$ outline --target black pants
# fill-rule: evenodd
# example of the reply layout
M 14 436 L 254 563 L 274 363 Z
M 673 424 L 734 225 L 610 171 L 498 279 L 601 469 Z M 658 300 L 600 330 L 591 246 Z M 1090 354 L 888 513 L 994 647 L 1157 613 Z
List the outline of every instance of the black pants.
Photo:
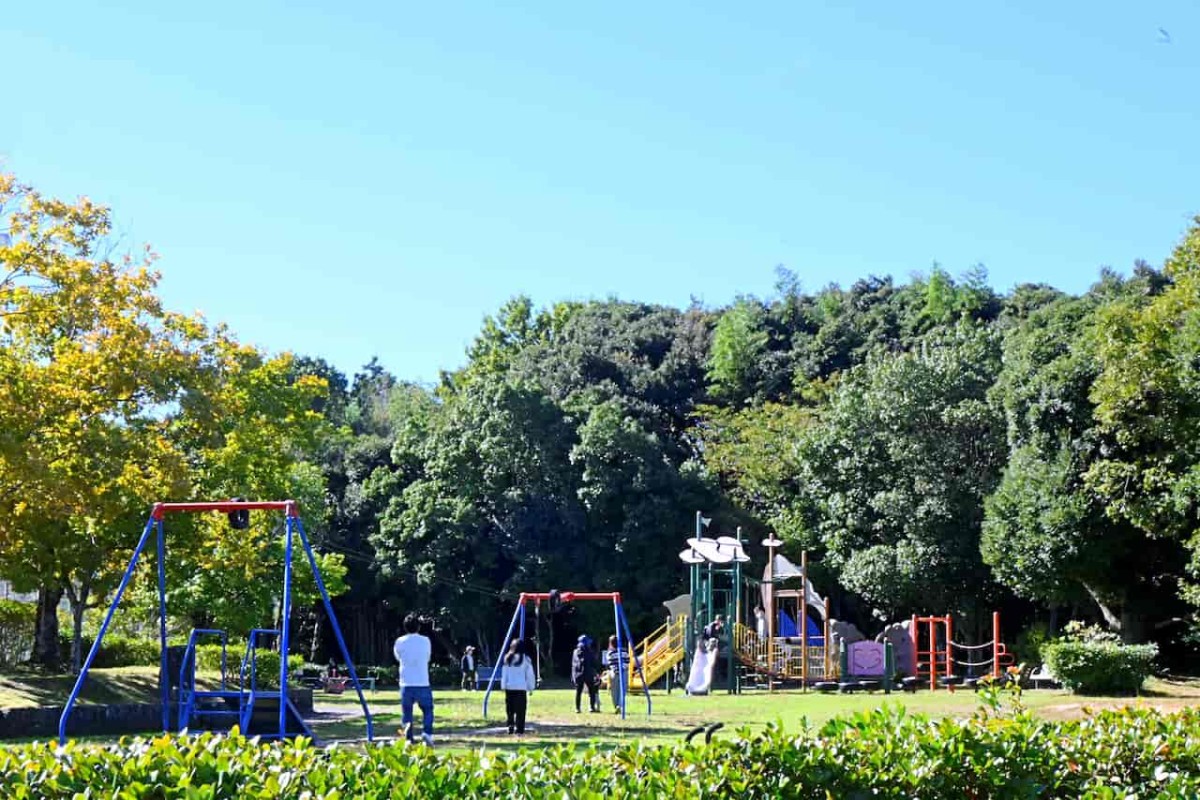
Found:
M 589 706 L 590 710 L 598 710 L 599 706 L 599 690 L 595 681 L 588 679 L 581 678 L 575 680 L 575 705 L 578 713 L 581 709 L 581 698 L 585 687 L 589 695 Z
M 523 734 L 525 730 L 527 703 L 527 692 L 523 690 L 505 690 L 505 703 L 508 731 Z

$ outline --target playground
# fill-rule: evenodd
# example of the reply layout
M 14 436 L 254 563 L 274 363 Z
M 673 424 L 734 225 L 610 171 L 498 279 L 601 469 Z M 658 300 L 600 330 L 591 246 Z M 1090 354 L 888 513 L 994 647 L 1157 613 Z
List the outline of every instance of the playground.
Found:
M 521 593 L 497 652 L 504 652 L 512 640 L 535 641 L 567 606 L 594 601 L 612 609 L 613 637 L 628 669 L 607 672 L 606 683 L 618 682 L 620 706 L 597 713 L 576 713 L 573 693 L 549 673 L 531 701 L 529 730 L 523 738 L 510 737 L 489 705 L 499 664 L 483 666 L 477 691 L 437 688 L 435 698 L 437 740 L 441 748 L 532 747 L 569 743 L 604 745 L 671 743 L 689 736 L 727 736 L 744 729 L 753 732 L 773 723 L 787 731 L 885 705 L 935 717 L 969 717 L 987 704 L 1026 709 L 1049 718 L 1071 719 L 1086 713 L 1085 705 L 1060 688 L 1022 692 L 1019 687 L 1036 686 L 1037 672 L 1016 665 L 1003 642 L 1000 613 L 991 614 L 990 638 L 979 641 L 956 640 L 953 616 L 923 616 L 888 624 L 872 639 L 831 615 L 831 603 L 809 580 L 808 554 L 801 552 L 799 567 L 775 551 L 784 543 L 771 536 L 762 542 L 767 564 L 760 579 L 749 574 L 751 559 L 742 536 L 704 537 L 707 520 L 697 511 L 694 534 L 678 557 L 688 572 L 690 592 L 663 603 L 668 620 L 640 641 L 630 629 L 620 592 L 536 591 Z M 71 735 L 71 713 L 90 704 L 158 703 L 163 731 L 185 733 L 239 729 L 266 740 L 305 736 L 322 743 L 393 741 L 400 723 L 395 688 L 359 680 L 327 595 L 322 599 L 349 672 L 336 688 L 297 690 L 286 659 L 275 659 L 277 673 L 261 675 L 257 665 L 262 653 L 287 648 L 294 562 L 309 568 L 323 596 L 323 582 L 294 502 L 223 502 L 155 505 L 82 669 L 74 680 L 49 678 L 3 681 L 0 702 L 8 708 L 45 705 L 67 695 L 57 728 L 61 742 Z M 287 556 L 281 588 L 283 619 L 279 629 L 250 629 L 243 654 L 226 646 L 228 633 L 213 629 L 192 629 L 186 646 L 167 648 L 165 576 L 159 569 L 159 600 L 163 605 L 159 668 L 92 670 L 92 664 L 138 562 L 152 550 L 160 566 L 167 552 L 166 520 L 173 514 L 225 513 L 234 528 L 247 524 L 249 512 L 281 514 Z M 1155 680 L 1134 703 L 1171 711 L 1200 702 L 1200 682 Z M 197 644 L 203 640 L 221 644 L 220 669 L 198 665 Z M 1089 698 L 1086 709 L 1130 705 L 1128 698 Z M 82 731 L 74 736 L 101 741 L 112 739 Z

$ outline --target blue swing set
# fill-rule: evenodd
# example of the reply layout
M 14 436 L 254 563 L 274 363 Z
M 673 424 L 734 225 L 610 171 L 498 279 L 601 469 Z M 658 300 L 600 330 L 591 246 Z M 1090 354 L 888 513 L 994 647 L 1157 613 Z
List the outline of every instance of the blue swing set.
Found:
M 541 602 L 546 602 L 552 614 L 563 605 L 576 601 L 605 601 L 613 604 L 616 645 L 617 652 L 624 654 L 628 664 L 632 664 L 641 679 L 647 707 L 647 715 L 652 714 L 652 702 L 641 664 L 637 658 L 619 592 L 578 592 L 553 590 L 549 592 L 524 592 L 520 594 L 517 606 L 500 649 L 494 666 L 487 680 L 487 686 L 483 700 L 483 717 L 487 718 L 490 696 L 501 672 L 503 659 L 512 640 L 526 640 L 526 606 L 530 603 L 534 604 L 535 616 L 535 627 L 540 617 Z M 626 718 L 627 698 L 629 677 L 627 668 L 614 670 L 613 679 L 618 681 L 619 691 L 619 708 L 622 720 Z
M 287 693 L 289 636 L 292 596 L 294 543 L 298 538 L 310 568 L 364 714 L 368 742 L 373 740 L 373 719 L 294 500 L 254 502 L 240 501 L 155 504 L 61 715 L 58 730 L 60 744 L 66 744 L 69 718 L 116 610 L 152 534 L 156 532 L 160 647 L 160 677 L 163 733 L 172 732 L 172 703 L 168 656 L 164 518 L 167 514 L 215 512 L 228 514 L 233 528 L 248 528 L 250 511 L 282 511 L 284 515 L 285 553 L 282 593 L 281 625 L 279 629 L 255 629 L 249 632 L 236 687 L 230 687 L 226 681 L 227 637 L 221 629 L 192 629 L 180 664 L 175 705 L 175 730 L 186 734 L 193 724 L 217 730 L 237 724 L 243 733 L 266 739 L 282 739 L 299 735 L 315 738 Z M 219 636 L 222 648 L 222 670 L 219 690 L 196 689 L 196 647 L 201 640 Z M 263 638 L 277 638 L 280 651 L 279 690 L 258 688 L 257 652 Z M 278 726 L 272 730 L 276 707 Z

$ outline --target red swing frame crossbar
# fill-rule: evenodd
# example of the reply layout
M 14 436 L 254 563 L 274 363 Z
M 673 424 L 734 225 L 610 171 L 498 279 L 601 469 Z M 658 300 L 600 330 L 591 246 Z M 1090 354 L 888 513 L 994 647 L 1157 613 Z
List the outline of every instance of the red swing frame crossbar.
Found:
M 617 592 L 608 593 L 592 592 L 577 592 L 565 591 L 557 594 L 558 599 L 565 604 L 575 601 L 611 601 L 617 603 L 621 603 L 621 594 Z M 552 596 L 550 592 L 544 593 L 521 593 L 519 597 L 519 603 L 524 603 L 530 601 L 540 602 L 544 601 L 548 602 Z
M 158 521 L 163 519 L 167 513 L 191 513 L 211 511 L 226 513 L 242 510 L 270 510 L 283 511 L 288 518 L 298 518 L 298 504 L 293 499 L 283 501 L 232 501 L 156 503 L 152 508 L 151 519 Z
M 520 592 L 516 608 L 494 666 L 489 676 L 483 700 L 483 717 L 487 718 L 489 700 L 506 651 L 514 636 L 523 640 L 526 634 L 525 606 L 529 603 L 534 603 L 536 611 L 540 611 L 541 603 L 553 600 L 566 604 L 576 601 L 606 601 L 613 603 L 615 632 L 618 652 L 629 652 L 629 667 L 615 670 L 615 677 L 619 682 L 620 711 L 622 719 L 626 717 L 627 682 L 632 676 L 625 673 L 634 668 L 641 677 L 647 705 L 647 714 L 652 714 L 652 702 L 641 664 L 637 658 L 633 640 L 624 611 L 620 592 L 591 592 L 557 591 L 553 592 Z

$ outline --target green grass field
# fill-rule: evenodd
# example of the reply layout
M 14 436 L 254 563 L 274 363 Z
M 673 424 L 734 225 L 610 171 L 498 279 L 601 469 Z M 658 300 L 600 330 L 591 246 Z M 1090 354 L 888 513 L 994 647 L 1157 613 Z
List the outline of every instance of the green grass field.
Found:
M 435 734 L 439 747 L 458 749 L 535 747 L 574 743 L 606 747 L 638 741 L 651 745 L 681 741 L 688 731 L 700 725 L 723 721 L 725 728 L 718 736 L 729 735 L 740 729 L 758 730 L 775 721 L 788 731 L 887 703 L 902 706 L 910 712 L 939 716 L 968 716 L 978 709 L 981 698 L 971 691 L 836 695 L 790 690 L 771 693 L 756 689 L 737 696 L 723 693 L 691 698 L 679 692 L 652 691 L 653 713 L 647 716 L 644 695 L 631 696 L 625 721 L 608 710 L 608 694 L 601 693 L 606 712 L 575 714 L 573 689 L 543 689 L 530 698 L 527 734 L 519 739 L 506 734 L 503 694 L 497 691 L 491 696 L 488 719 L 482 715 L 483 692 L 435 689 Z M 1080 698 L 1063 691 L 1039 690 L 1022 692 L 1019 702 L 1040 716 L 1057 719 L 1080 716 L 1090 709 L 1143 703 L 1165 709 L 1200 704 L 1200 680 L 1151 680 L 1140 698 Z M 92 670 L 81 701 L 89 703 L 157 702 L 157 669 L 150 667 Z M 317 692 L 315 698 L 314 732 L 323 740 L 359 740 L 365 736 L 365 724 L 354 694 L 333 695 Z M 70 676 L 17 675 L 0 676 L 0 707 L 62 705 L 74 681 Z M 398 737 L 401 716 L 395 687 L 366 693 L 374 717 L 376 737 L 387 739 Z M 1012 704 L 1017 698 L 1006 695 L 1005 703 Z
M 653 713 L 647 717 L 644 697 L 632 697 L 625 721 L 611 712 L 575 714 L 573 689 L 545 689 L 530 698 L 527 735 L 519 739 L 506 734 L 502 693 L 492 693 L 487 720 L 482 716 L 482 692 L 435 691 L 435 738 L 440 746 L 456 749 L 534 747 L 570 743 L 610 746 L 637 741 L 649 744 L 678 742 L 695 726 L 723 721 L 725 729 L 716 735 L 728 735 L 741 728 L 757 730 L 775 721 L 788 730 L 888 703 L 931 716 L 969 716 L 979 708 L 981 697 L 970 691 L 840 695 L 829 695 L 791 690 L 770 694 L 758 690 L 734 696 L 722 693 L 692 698 L 681 693 L 652 692 Z M 1018 701 L 1042 717 L 1055 718 L 1079 717 L 1089 709 L 1144 703 L 1168 709 L 1200 704 L 1200 681 L 1151 681 L 1140 698 L 1080 698 L 1060 690 L 1023 691 Z M 358 739 L 366 731 L 354 695 L 333 696 L 317 694 L 315 732 L 324 739 Z M 366 694 L 375 720 L 376 737 L 396 737 L 400 724 L 398 697 L 395 688 Z M 1005 695 L 1005 704 L 1017 702 L 1015 696 Z M 608 709 L 607 694 L 601 697 Z
M 158 669 L 154 667 L 124 667 L 91 670 L 80 698 L 80 703 L 110 704 L 125 703 L 158 702 Z M 75 681 L 74 675 L 44 675 L 32 672 L 18 672 L 0 675 L 0 708 L 62 705 L 69 695 Z M 202 685 L 208 685 L 209 680 L 202 675 L 197 681 Z

